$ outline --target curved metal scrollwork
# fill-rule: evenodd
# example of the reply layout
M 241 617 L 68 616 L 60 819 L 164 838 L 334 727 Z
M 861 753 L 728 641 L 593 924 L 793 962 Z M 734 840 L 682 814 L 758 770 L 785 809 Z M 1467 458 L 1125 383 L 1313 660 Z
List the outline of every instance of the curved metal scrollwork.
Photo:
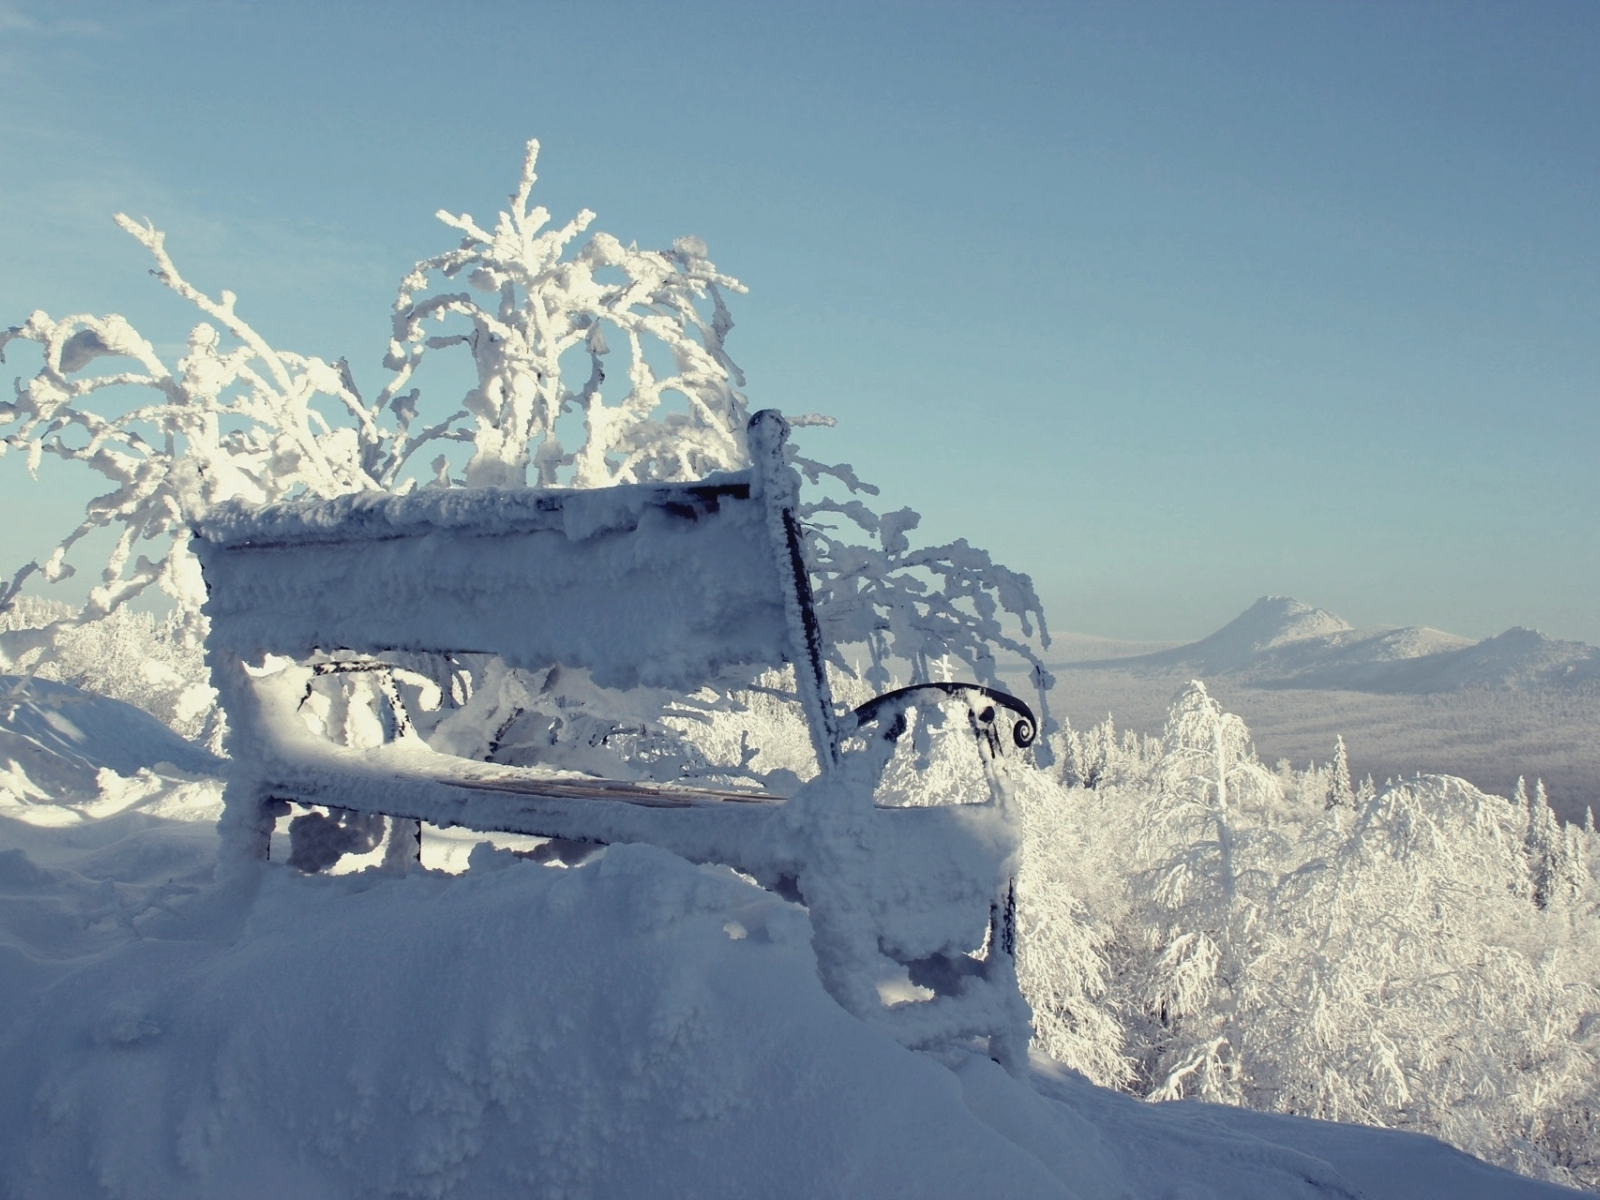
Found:
M 1016 747 L 1025 748 L 1032 744 L 1038 733 L 1037 720 L 1029 706 L 1018 698 L 995 689 L 975 684 L 948 682 L 931 682 L 900 688 L 877 697 L 856 708 L 847 721 L 854 722 L 840 732 L 846 735 L 860 731 L 867 724 L 891 719 L 884 729 L 884 738 L 895 741 L 905 729 L 905 712 L 930 692 L 966 698 L 980 727 L 992 727 L 999 707 L 1013 713 L 1011 737 Z

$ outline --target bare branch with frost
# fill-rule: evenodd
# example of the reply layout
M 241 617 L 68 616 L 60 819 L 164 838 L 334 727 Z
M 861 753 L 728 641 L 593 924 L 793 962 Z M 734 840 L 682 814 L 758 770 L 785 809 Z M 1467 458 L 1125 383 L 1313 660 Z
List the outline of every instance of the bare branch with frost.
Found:
M 44 455 L 81 463 L 110 481 L 113 489 L 89 503 L 84 518 L 43 563 L 26 563 L 0 591 L 0 611 L 11 604 L 34 573 L 48 581 L 69 577 L 74 569 L 66 559 L 79 541 L 97 528 L 119 528 L 119 536 L 82 613 L 53 624 L 62 627 L 100 618 L 156 584 L 193 623 L 204 597 L 197 569 L 187 549 L 190 522 L 210 505 L 228 497 L 264 502 L 299 493 L 330 495 L 394 485 L 400 462 L 392 434 L 377 425 L 377 410 L 363 405 L 343 364 L 275 350 L 236 311 L 235 294 L 224 290 L 216 300 L 189 284 L 173 264 L 160 231 L 118 213 L 116 222 L 153 254 L 155 278 L 217 322 L 196 324 L 174 372 L 122 316 L 77 314 L 58 321 L 36 310 L 24 324 L 0 333 L 0 362 L 9 343 L 31 341 L 42 349 L 43 365 L 31 379 L 15 381 L 15 400 L 0 403 L 0 452 L 17 449 L 35 474 Z M 138 368 L 92 374 L 87 369 L 104 358 L 130 360 Z M 332 404 L 338 425 L 319 409 L 319 401 Z M 158 547 L 152 555 L 134 553 L 146 541 Z
M 567 258 L 567 250 L 595 219 L 590 210 L 551 230 L 548 210 L 530 204 L 539 144 L 529 141 L 518 187 L 490 233 L 467 214 L 438 213 L 439 219 L 463 235 L 458 248 L 419 262 L 400 284 L 386 364 L 395 374 L 379 403 L 391 403 L 430 351 L 464 344 L 472 355 L 478 381 L 462 401 L 474 421 L 474 452 L 463 477 L 468 485 L 523 486 L 531 482 L 591 487 L 640 481 L 692 479 L 745 465 L 743 377 L 723 347 L 732 324 L 722 292 L 746 290 L 737 280 L 716 270 L 699 238 L 678 238 L 669 251 L 642 251 L 605 233 L 594 233 Z M 624 394 L 607 404 L 605 362 L 614 342 L 628 351 Z M 562 444 L 556 425 L 567 414 L 582 414 L 585 440 L 571 451 Z M 569 381 L 562 358 L 575 350 L 587 358 L 587 377 Z M 429 291 L 434 279 L 466 281 L 469 291 Z M 659 375 L 651 359 L 664 353 L 673 371 Z M 448 334 L 428 333 L 438 323 L 448 323 Z

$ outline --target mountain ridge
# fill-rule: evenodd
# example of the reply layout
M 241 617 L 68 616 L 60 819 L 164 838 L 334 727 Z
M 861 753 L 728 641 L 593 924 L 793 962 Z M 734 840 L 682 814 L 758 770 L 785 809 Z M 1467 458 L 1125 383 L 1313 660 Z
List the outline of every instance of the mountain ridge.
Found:
M 1227 624 L 1199 641 L 1146 654 L 1063 664 L 1070 670 L 1116 669 L 1141 674 L 1161 674 L 1183 670 L 1228 677 L 1251 686 L 1425 694 L 1472 687 L 1524 689 L 1572 686 L 1600 681 L 1600 648 L 1577 642 L 1554 639 L 1519 625 L 1480 642 L 1424 626 L 1355 628 L 1335 614 L 1287 596 L 1264 596 Z

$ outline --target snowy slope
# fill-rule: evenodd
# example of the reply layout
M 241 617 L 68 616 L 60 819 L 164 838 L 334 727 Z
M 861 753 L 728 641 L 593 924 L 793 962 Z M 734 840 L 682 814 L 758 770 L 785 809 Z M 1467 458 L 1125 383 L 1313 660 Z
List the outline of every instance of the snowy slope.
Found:
M 130 779 L 102 771 L 92 792 L 13 804 L 0 814 L 0 1193 L 7 1196 L 230 1197 L 474 1196 L 701 1197 L 1283 1197 L 1528 1198 L 1576 1194 L 1498 1171 L 1427 1138 L 1190 1104 L 1150 1105 L 1098 1089 L 1044 1059 L 1021 1083 L 980 1057 L 942 1065 L 849 1018 L 819 986 L 806 913 L 724 869 L 699 868 L 651 847 L 613 847 L 580 868 L 547 867 L 483 846 L 466 874 L 300 876 L 269 866 L 247 887 L 225 891 L 209 884 L 219 791 L 216 781 L 142 770 Z M 89 763 L 103 756 L 88 735 L 71 752 Z
M 1097 1197 L 1534 1197 L 1569 1193 L 1494 1170 L 1426 1138 L 1249 1115 L 1200 1105 L 1150 1106 L 1094 1088 L 1044 1061 L 1026 1084 L 975 1057 L 949 1070 L 847 1017 L 818 985 L 804 913 L 724 871 L 698 869 L 653 848 L 615 847 L 591 866 L 561 871 L 488 851 L 465 877 L 303 879 L 272 869 L 252 903 L 205 893 L 172 913 L 153 908 L 131 919 L 136 937 L 63 961 L 29 963 L 35 986 L 7 1003 L 0 1173 L 15 1196 L 329 1196 L 394 1195 Z M 48 892 L 50 877 L 25 874 L 13 857 L 12 890 Z
M 150 714 L 118 700 L 92 695 L 70 686 L 38 679 L 0 675 L 0 802 L 94 793 L 98 771 L 105 768 L 126 775 L 164 763 L 189 772 L 216 772 L 220 763 L 214 756 L 178 736 Z
M 1111 668 L 1145 673 L 1194 672 L 1211 677 L 1229 677 L 1254 686 L 1424 694 L 1472 687 L 1524 689 L 1600 681 L 1600 650 L 1582 643 L 1553 640 L 1533 630 L 1517 628 L 1480 642 L 1424 627 L 1354 629 L 1337 616 L 1288 597 L 1265 596 L 1224 627 L 1198 642 L 1146 655 L 1072 664 L 1077 669 Z

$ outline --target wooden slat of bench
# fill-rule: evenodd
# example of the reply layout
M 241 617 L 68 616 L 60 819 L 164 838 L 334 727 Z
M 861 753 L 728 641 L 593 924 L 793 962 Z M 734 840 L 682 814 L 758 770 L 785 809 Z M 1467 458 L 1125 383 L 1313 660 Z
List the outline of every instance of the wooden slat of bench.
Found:
M 257 777 L 284 787 L 309 786 L 326 793 L 320 782 L 337 778 L 340 786 L 354 787 L 357 792 L 372 790 L 376 779 L 398 784 L 441 785 L 520 797 L 625 804 L 659 808 L 684 808 L 733 804 L 778 805 L 786 798 L 763 791 L 697 787 L 672 783 L 607 779 L 573 772 L 487 763 L 443 754 L 415 745 L 392 744 L 368 750 L 353 750 L 298 738 L 294 755 L 269 754 Z M 363 807 L 359 801 L 338 807 Z
M 773 822 L 780 817 L 784 798 L 767 793 L 684 787 L 562 774 L 542 776 L 531 770 L 476 763 L 426 751 L 351 751 L 328 747 L 309 761 L 274 757 L 249 764 L 249 785 L 258 796 L 421 821 L 437 826 L 605 843 L 651 843 L 696 862 L 723 862 L 768 883 L 795 869 L 780 850 Z
M 711 789 L 581 777 L 543 778 L 521 774 L 477 778 L 467 775 L 441 775 L 434 778 L 464 788 L 543 798 L 617 802 L 651 807 L 674 808 L 729 804 L 781 805 L 785 798 L 769 793 Z

